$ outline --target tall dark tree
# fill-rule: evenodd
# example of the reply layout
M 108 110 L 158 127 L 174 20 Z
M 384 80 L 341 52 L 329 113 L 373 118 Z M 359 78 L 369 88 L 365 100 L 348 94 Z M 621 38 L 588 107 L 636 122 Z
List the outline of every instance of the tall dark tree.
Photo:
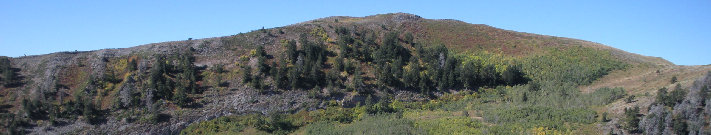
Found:
M 502 74 L 502 78 L 507 85 L 514 85 L 526 83 L 528 79 L 526 77 L 525 79 L 525 74 L 521 71 L 520 67 L 516 65 L 508 65 L 506 69 Z
M 489 86 L 495 86 L 499 80 L 500 79 L 499 75 L 500 76 L 496 70 L 495 66 L 493 65 L 487 65 L 482 68 L 482 69 L 479 76 L 481 76 L 482 82 L 484 82 L 484 85 Z
M 170 80 L 165 78 L 164 74 L 167 73 L 168 68 L 166 64 L 165 56 L 160 55 L 156 55 L 155 57 L 155 61 L 153 62 L 153 66 L 151 69 L 149 82 L 149 86 L 152 88 L 156 89 L 156 95 L 154 98 L 158 99 L 162 98 L 163 99 L 171 99 L 173 91 L 172 90 L 172 81 Z
M 680 116 L 676 116 L 676 117 L 672 119 L 672 125 L 674 133 L 678 135 L 685 135 L 689 134 L 687 120 L 683 118 Z
M 129 60 L 127 67 L 127 70 L 130 72 L 135 71 L 137 68 L 137 63 L 135 59 L 133 60 Z
M 625 129 L 632 133 L 637 133 L 641 130 L 639 130 L 639 125 L 640 119 L 638 115 L 639 115 L 639 107 L 635 106 L 634 108 L 626 108 L 624 112 L 623 122 L 624 126 L 623 124 L 624 129 Z
M 298 89 L 299 80 L 300 78 L 299 71 L 295 68 L 289 68 L 288 73 L 288 75 L 289 85 L 292 90 L 294 90 Z
M 655 98 L 655 103 L 661 104 L 665 104 L 665 102 L 667 95 L 667 88 L 665 87 L 658 89 L 657 94 Z
M 244 83 L 248 83 L 252 81 L 252 70 L 250 66 L 243 66 L 242 69 L 242 82 Z
M 188 49 L 188 50 L 181 54 L 180 53 L 178 66 L 181 73 L 181 74 L 178 79 L 180 79 L 181 83 L 177 85 L 183 85 L 183 87 L 187 90 L 184 92 L 194 93 L 198 93 L 197 84 L 196 85 L 197 79 L 197 72 L 193 63 L 195 60 L 193 53 L 191 49 Z
M 188 90 L 184 87 L 182 86 L 180 86 L 176 88 L 175 93 L 173 97 L 173 100 L 177 105 L 182 107 L 187 106 L 188 102 L 189 104 L 187 93 Z
M 360 93 L 364 93 L 366 92 L 364 87 L 365 85 L 363 81 L 363 79 L 361 75 L 362 73 L 360 67 L 361 66 L 356 66 L 356 69 L 353 75 L 353 78 L 351 86 L 354 90 Z
M 290 62 L 290 63 L 294 64 L 295 63 L 298 56 L 298 52 L 296 42 L 295 40 L 291 40 L 287 42 L 286 47 L 286 54 L 287 58 Z
M 413 88 L 417 88 L 419 83 L 419 79 L 420 69 L 419 63 L 416 58 L 412 57 L 410 60 L 409 65 L 408 63 L 409 70 L 405 70 L 405 72 L 403 76 L 403 82 L 406 86 L 407 87 Z
M 460 71 L 460 81 L 461 81 L 464 88 L 469 89 L 473 89 L 478 87 L 479 77 L 480 79 L 478 71 L 481 67 L 479 63 L 477 62 L 471 61 L 467 61 L 462 67 Z
M 95 122 L 98 117 L 98 111 L 97 111 L 95 106 L 91 99 L 85 99 L 81 101 L 85 102 L 83 103 L 84 107 L 82 112 L 84 117 L 84 120 L 88 123 L 92 124 L 95 123 Z

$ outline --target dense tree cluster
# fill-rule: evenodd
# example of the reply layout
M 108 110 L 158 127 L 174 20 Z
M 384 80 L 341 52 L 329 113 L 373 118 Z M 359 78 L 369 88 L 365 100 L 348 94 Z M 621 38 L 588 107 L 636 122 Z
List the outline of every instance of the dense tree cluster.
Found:
M 153 100 L 161 99 L 173 101 L 180 106 L 185 106 L 190 103 L 190 99 L 187 94 L 200 92 L 196 83 L 198 79 L 196 68 L 193 64 L 194 58 L 192 49 L 189 49 L 184 52 L 173 55 L 171 55 L 169 59 L 162 55 L 158 55 L 154 56 L 155 60 L 151 69 L 149 77 L 149 88 L 157 90 Z
M 667 92 L 667 88 L 661 88 L 657 91 L 657 95 L 655 98 L 655 103 L 664 105 L 669 107 L 673 107 L 677 104 L 682 102 L 684 98 L 687 94 L 687 90 L 686 89 L 682 89 L 680 85 L 676 85 L 674 90 L 671 93 Z
M 325 73 L 323 71 L 324 67 L 324 63 L 327 59 L 328 52 L 325 45 L 321 42 L 310 42 L 307 35 L 302 34 L 298 41 L 301 45 L 301 49 L 297 49 L 296 41 L 292 40 L 286 43 L 286 54 L 287 59 L 280 60 L 278 64 L 272 61 L 271 72 L 264 72 L 271 74 L 277 88 L 282 89 L 290 89 L 294 90 L 299 89 L 308 90 L 317 87 L 324 87 L 326 83 Z
M 337 53 L 329 52 L 323 42 L 311 42 L 308 35 L 302 34 L 298 41 L 300 48 L 294 40 L 284 42 L 284 48 L 283 59 L 275 60 L 269 65 L 265 59 L 266 53 L 260 45 L 255 51 L 257 62 L 256 71 L 252 71 L 251 66 L 243 66 L 243 82 L 252 84 L 253 88 L 262 89 L 262 82 L 269 74 L 277 89 L 300 89 L 309 90 L 315 88 L 344 88 L 361 93 L 368 93 L 374 88 L 383 89 L 387 88 L 404 89 L 425 93 L 455 89 L 476 89 L 483 86 L 512 85 L 523 84 L 529 81 L 520 67 L 516 65 L 509 65 L 499 72 L 494 65 L 484 64 L 480 61 L 470 60 L 464 60 L 449 52 L 446 47 L 441 45 L 428 47 L 413 43 L 411 33 L 406 33 L 404 42 L 415 46 L 409 48 L 401 45 L 400 32 L 390 32 L 386 33 L 379 44 L 375 43 L 375 32 L 351 30 L 344 27 L 338 27 L 334 29 L 338 35 L 337 45 L 338 49 Z M 366 83 L 366 72 L 361 72 L 365 69 L 371 69 L 373 83 Z M 325 63 L 329 56 L 333 57 L 333 54 L 337 55 L 331 65 L 327 67 Z M 361 65 L 361 63 L 373 63 L 366 65 Z
M 688 88 L 682 88 L 678 83 L 675 87 L 673 91 L 669 92 L 664 88 L 659 89 L 654 104 L 649 107 L 648 113 L 642 120 L 640 124 L 641 132 L 648 134 L 707 134 L 711 133 L 708 126 L 710 121 L 707 118 L 711 116 L 711 104 L 707 103 L 711 101 L 708 96 L 710 93 L 708 86 L 711 85 L 711 73 L 708 73 L 707 75 L 696 81 Z

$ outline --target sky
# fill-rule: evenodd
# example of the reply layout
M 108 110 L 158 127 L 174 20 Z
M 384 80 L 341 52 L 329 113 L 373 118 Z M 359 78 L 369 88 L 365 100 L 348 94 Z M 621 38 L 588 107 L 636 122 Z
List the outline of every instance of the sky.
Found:
M 628 1 L 610 0 L 582 1 L 444 1 L 427 1 L 411 0 L 395 1 L 369 0 L 347 1 L 271 1 L 267 0 L 251 1 L 218 1 L 202 0 L 198 1 L 156 0 L 87 1 L 71 0 L 65 1 L 5 0 L 0 2 L 0 55 L 13 57 L 43 54 L 61 51 L 84 51 L 108 48 L 123 48 L 158 42 L 226 36 L 258 29 L 277 27 L 330 16 L 350 16 L 359 17 L 378 14 L 401 12 L 415 14 L 427 19 L 455 19 L 474 24 L 486 24 L 494 27 L 522 32 L 580 39 L 600 43 L 634 53 L 650 56 L 661 57 L 679 65 L 702 65 L 711 64 L 711 0 L 690 1 Z

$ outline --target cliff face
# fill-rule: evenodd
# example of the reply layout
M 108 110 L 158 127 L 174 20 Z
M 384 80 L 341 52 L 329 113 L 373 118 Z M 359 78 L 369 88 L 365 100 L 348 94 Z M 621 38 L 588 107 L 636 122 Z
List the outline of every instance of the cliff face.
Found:
M 240 66 L 256 66 L 252 63 L 246 63 L 242 60 L 257 61 L 246 56 L 253 55 L 251 51 L 260 46 L 272 57 L 281 58 L 285 49 L 284 45 L 287 41 L 299 39 L 301 35 L 310 35 L 309 40 L 324 42 L 328 50 L 337 50 L 338 28 L 345 27 L 355 32 L 368 31 L 375 37 L 374 42 L 380 43 L 387 32 L 412 33 L 412 41 L 407 41 L 405 34 L 399 35 L 400 42 L 415 42 L 425 45 L 443 45 L 455 52 L 464 53 L 488 52 L 516 58 L 543 55 L 555 50 L 565 50 L 571 47 L 582 47 L 608 51 L 616 58 L 631 65 L 643 65 L 665 67 L 674 65 L 665 60 L 626 52 L 610 47 L 587 41 L 504 30 L 481 24 L 471 24 L 454 20 L 429 20 L 412 14 L 397 13 L 360 17 L 328 17 L 277 28 L 265 29 L 223 37 L 156 43 L 127 48 L 109 49 L 81 52 L 61 52 L 43 55 L 10 58 L 12 67 L 19 69 L 17 79 L 20 83 L 16 86 L 2 87 L 3 103 L 12 106 L 5 109 L 9 113 L 18 114 L 17 117 L 22 117 L 22 100 L 26 99 L 45 102 L 59 106 L 72 102 L 79 102 L 72 97 L 79 94 L 93 101 L 103 119 L 97 124 L 90 124 L 72 118 L 57 117 L 58 125 L 47 122 L 29 122 L 26 130 L 36 134 L 91 133 L 136 133 L 175 134 L 189 124 L 222 116 L 249 113 L 289 112 L 301 109 L 323 107 L 325 103 L 309 97 L 306 91 L 289 91 L 264 94 L 258 92 L 242 83 L 239 73 Z M 198 78 L 197 84 L 202 92 L 189 95 L 195 104 L 190 107 L 179 107 L 170 102 L 163 103 L 158 111 L 161 121 L 156 123 L 145 122 L 143 114 L 147 112 L 154 103 L 146 97 L 151 89 L 149 85 L 149 76 L 158 55 L 173 55 L 188 52 L 196 58 L 190 63 L 198 69 Z M 117 108 L 115 101 L 120 100 L 121 93 L 134 93 L 136 106 L 130 108 Z M 353 95 L 347 95 L 337 98 L 343 103 L 356 103 L 364 98 Z M 415 95 L 413 96 L 398 96 L 402 99 L 423 100 L 415 94 L 404 92 L 395 92 L 399 95 Z M 219 66 L 228 72 L 215 75 L 211 69 Z M 126 64 L 132 61 L 136 63 L 136 71 L 128 71 Z M 113 81 L 101 82 L 110 78 L 118 78 Z M 221 81 L 214 82 L 218 75 Z M 90 80 L 100 80 L 92 84 Z M 165 63 L 178 63 L 170 60 Z M 166 75 L 171 79 L 177 76 Z

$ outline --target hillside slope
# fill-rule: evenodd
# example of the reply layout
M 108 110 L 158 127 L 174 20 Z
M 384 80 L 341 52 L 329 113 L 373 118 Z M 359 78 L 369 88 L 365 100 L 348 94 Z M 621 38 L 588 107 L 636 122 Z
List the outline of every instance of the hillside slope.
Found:
M 444 58 L 460 59 L 462 63 L 473 61 L 493 67 L 490 72 L 504 74 L 511 67 L 520 66 L 521 70 L 531 82 L 541 82 L 544 88 L 562 85 L 570 85 L 578 88 L 585 93 L 591 93 L 598 89 L 608 87 L 624 87 L 630 95 L 639 95 L 646 92 L 654 94 L 654 90 L 667 85 L 662 83 L 670 75 L 676 75 L 685 86 L 709 70 L 709 66 L 677 66 L 663 59 L 631 53 L 589 41 L 504 30 L 481 24 L 471 24 L 454 20 L 433 20 L 406 13 L 396 13 L 359 17 L 328 17 L 281 27 L 257 30 L 229 36 L 148 44 L 129 48 L 109 49 L 81 52 L 61 52 L 43 55 L 8 58 L 11 66 L 17 74 L 10 78 L 16 82 L 1 87 L 3 120 L 4 133 L 19 127 L 23 131 L 39 134 L 87 133 L 91 134 L 110 133 L 129 133 L 176 134 L 189 125 L 223 116 L 231 116 L 255 113 L 266 114 L 277 112 L 287 113 L 328 108 L 335 102 L 344 107 L 354 107 L 372 96 L 379 101 L 392 98 L 399 101 L 424 101 L 441 97 L 450 93 L 473 90 L 480 92 L 501 86 L 517 88 L 529 86 L 494 81 L 480 87 L 461 86 L 441 89 L 434 78 L 431 86 L 409 86 L 383 85 L 379 75 L 384 68 L 376 66 L 379 58 L 368 58 L 389 43 L 395 44 L 415 60 L 403 59 L 385 61 L 383 65 L 404 61 L 427 64 L 425 50 L 436 50 L 440 44 L 445 48 L 443 52 L 451 51 L 451 56 L 438 54 L 440 63 L 445 63 Z M 303 83 L 289 89 L 283 89 L 277 84 L 279 80 L 272 77 L 273 72 L 245 70 L 258 69 L 265 65 L 270 68 L 287 67 L 296 67 L 298 61 L 286 55 L 292 42 L 298 52 L 307 57 L 311 46 L 305 43 L 315 44 L 315 51 L 323 50 L 318 65 L 323 67 L 312 70 L 329 76 L 332 70 L 341 86 L 333 90 L 322 81 Z M 183 93 L 188 105 L 181 105 L 183 100 L 161 97 L 161 85 L 167 85 L 169 95 L 178 95 L 179 89 L 192 89 L 188 94 Z M 335 72 L 335 68 L 345 59 L 346 63 L 361 70 L 347 70 Z M 362 77 L 365 92 L 351 89 L 350 84 Z M 630 106 L 619 101 L 607 106 L 612 110 Z M 246 81 L 245 73 L 255 75 L 262 82 Z M 411 71 L 407 63 L 396 68 Z M 351 51 L 356 53 L 345 58 L 339 56 Z M 35 111 L 26 107 L 33 106 L 41 109 Z M 281 60 L 290 60 L 294 62 L 281 64 Z M 310 58 L 297 57 L 302 60 L 309 62 Z M 352 37 L 352 41 L 344 41 L 345 37 Z M 552 80 L 563 83 L 545 83 Z M 33 114 L 42 115 L 47 117 L 34 117 Z M 646 96 L 638 96 L 643 102 Z M 96 112 L 96 116 L 84 112 Z M 162 71 L 155 67 L 166 67 Z M 432 73 L 423 71 L 419 74 Z M 425 70 L 427 65 L 421 65 Z

